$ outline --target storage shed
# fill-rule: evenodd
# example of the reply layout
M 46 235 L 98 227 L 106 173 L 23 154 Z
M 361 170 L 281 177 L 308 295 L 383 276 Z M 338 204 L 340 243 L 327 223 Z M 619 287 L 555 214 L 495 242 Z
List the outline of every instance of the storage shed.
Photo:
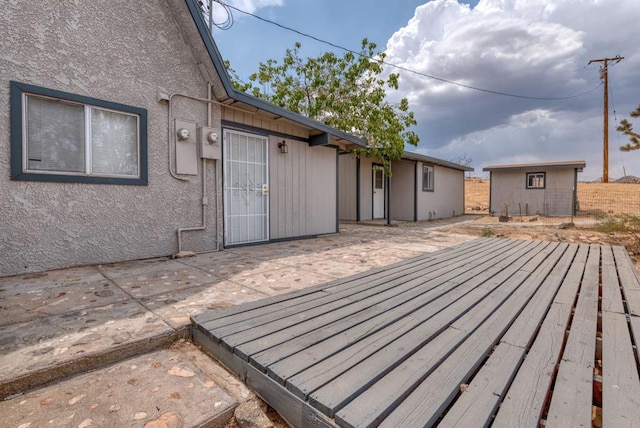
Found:
M 578 174 L 586 166 L 586 162 L 582 160 L 573 161 L 485 166 L 482 171 L 490 171 L 490 213 L 501 215 L 520 215 L 571 216 L 576 210 Z

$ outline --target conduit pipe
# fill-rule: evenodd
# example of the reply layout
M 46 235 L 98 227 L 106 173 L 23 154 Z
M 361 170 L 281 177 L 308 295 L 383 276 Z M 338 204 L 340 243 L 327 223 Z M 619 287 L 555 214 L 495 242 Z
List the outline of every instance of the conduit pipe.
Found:
M 193 100 L 207 103 L 207 126 L 211 128 L 211 104 L 216 104 L 251 114 L 255 114 L 258 110 L 253 112 L 227 105 L 211 98 L 212 86 L 209 81 L 207 84 L 207 98 L 197 97 L 181 93 L 174 93 L 169 96 L 168 103 L 168 124 L 169 142 L 168 146 L 169 150 L 168 163 L 169 171 L 171 176 L 176 179 L 185 182 L 190 180 L 187 178 L 178 176 L 173 170 L 173 160 L 172 153 L 176 143 L 176 135 L 175 124 L 173 120 L 173 107 L 172 102 L 174 97 L 181 97 Z M 207 194 L 207 178 L 206 170 L 207 166 L 206 159 L 202 157 L 201 161 L 202 175 L 202 197 L 201 201 L 202 213 L 201 223 L 199 226 L 187 227 L 180 227 L 176 230 L 178 245 L 178 254 L 182 254 L 182 233 L 190 231 L 204 231 L 208 227 L 206 222 L 208 201 Z M 220 249 L 219 241 L 216 237 L 216 252 Z M 218 203 L 217 186 L 214 195 Z

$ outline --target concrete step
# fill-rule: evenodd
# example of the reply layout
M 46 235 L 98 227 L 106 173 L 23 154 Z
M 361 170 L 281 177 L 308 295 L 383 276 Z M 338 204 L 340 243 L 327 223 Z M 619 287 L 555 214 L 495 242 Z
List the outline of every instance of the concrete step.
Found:
M 179 342 L 168 349 L 160 350 L 131 358 L 45 386 L 0 402 L 0 412 L 3 416 L 2 426 L 21 428 L 43 426 L 70 427 L 110 426 L 114 427 L 137 426 L 221 427 L 230 422 L 239 400 L 221 386 L 228 381 L 218 365 L 204 355 L 190 342 Z
M 185 328 L 176 330 L 137 302 L 129 300 L 112 303 L 104 306 L 76 311 L 4 325 L 0 334 L 0 400 L 58 380 L 121 360 L 168 346 L 179 338 L 189 336 L 189 330 Z

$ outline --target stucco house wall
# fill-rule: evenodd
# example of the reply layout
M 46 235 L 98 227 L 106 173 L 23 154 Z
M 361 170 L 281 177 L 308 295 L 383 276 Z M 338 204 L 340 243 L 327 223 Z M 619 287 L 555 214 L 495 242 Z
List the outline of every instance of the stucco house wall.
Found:
M 72 266 L 172 255 L 178 251 L 178 228 L 206 228 L 181 232 L 181 249 L 197 252 L 218 250 L 224 247 L 223 160 L 194 158 L 194 176 L 177 172 L 176 148 L 174 118 L 213 128 L 222 139 L 226 129 L 238 129 L 268 138 L 269 166 L 269 240 L 337 232 L 337 152 L 350 144 L 363 145 L 358 139 L 232 90 L 222 66 L 222 61 L 193 0 L 115 0 L 108 2 L 9 2 L 0 15 L 0 106 L 0 189 L 0 209 L 5 220 L 0 224 L 0 276 Z M 79 182 L 23 181 L 12 179 L 12 129 L 10 113 L 10 81 L 131 107 L 147 112 L 147 150 L 148 176 L 135 185 Z M 286 141 L 290 153 L 281 154 L 278 143 Z
M 489 170 L 491 175 L 490 184 L 490 211 L 498 215 L 506 215 L 508 210 L 509 216 L 521 214 L 528 215 L 569 216 L 575 208 L 574 200 L 577 183 L 577 173 L 586 165 L 583 160 L 563 165 L 559 163 L 550 165 L 538 164 L 486 167 L 485 170 Z M 527 174 L 543 172 L 545 177 L 544 188 L 527 188 Z
M 172 178 L 167 173 L 168 139 L 167 104 L 156 101 L 157 92 L 184 92 L 206 99 L 209 83 L 198 66 L 198 57 L 206 53 L 193 50 L 194 46 L 185 41 L 191 36 L 183 32 L 176 18 L 176 13 L 189 14 L 182 1 L 138 1 L 115 0 L 108 2 L 83 2 L 83 8 L 71 2 L 10 2 L 4 5 L 0 20 L 0 51 L 5 55 L 0 61 L 0 121 L 0 195 L 0 209 L 5 219 L 0 227 L 0 276 L 73 265 L 166 255 L 176 252 L 175 234 L 178 227 L 200 225 L 202 189 L 199 175 L 181 182 Z M 9 80 L 148 109 L 148 186 L 18 181 L 10 180 L 10 155 Z M 207 220 L 211 226 L 203 233 L 185 234 L 185 244 L 193 251 L 216 250 L 220 243 L 218 219 L 221 208 L 215 194 L 219 189 L 212 182 Z M 175 116 L 204 124 L 208 121 L 206 104 L 181 99 L 174 107 Z M 217 163 L 207 162 L 208 177 L 216 177 Z M 220 120 L 219 108 L 213 108 L 214 122 Z

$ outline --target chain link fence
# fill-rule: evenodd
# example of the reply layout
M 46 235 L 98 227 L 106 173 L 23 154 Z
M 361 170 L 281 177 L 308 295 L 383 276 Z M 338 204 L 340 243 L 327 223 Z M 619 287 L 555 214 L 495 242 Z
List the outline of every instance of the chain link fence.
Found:
M 640 184 L 602 184 L 586 183 L 578 186 L 577 195 L 573 190 L 545 189 L 543 203 L 509 202 L 504 203 L 500 210 L 478 219 L 479 222 L 498 222 L 525 223 L 551 225 L 559 225 L 565 223 L 572 223 L 576 225 L 596 225 L 600 223 L 615 221 L 625 221 L 631 218 L 640 220 Z M 536 210 L 532 209 L 534 205 Z

